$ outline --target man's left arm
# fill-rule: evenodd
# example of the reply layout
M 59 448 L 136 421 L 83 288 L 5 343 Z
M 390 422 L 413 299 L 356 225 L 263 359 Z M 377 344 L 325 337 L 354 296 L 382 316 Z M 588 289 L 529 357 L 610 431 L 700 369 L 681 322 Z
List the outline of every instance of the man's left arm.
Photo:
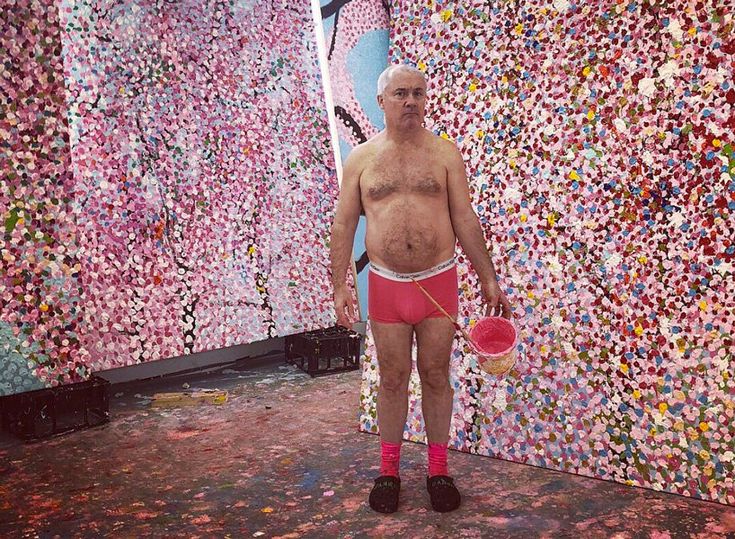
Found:
M 479 278 L 484 299 L 488 305 L 490 312 L 500 306 L 502 316 L 510 318 L 511 313 L 510 304 L 498 285 L 496 272 L 488 250 L 480 223 L 471 203 L 468 183 L 463 160 L 459 150 L 451 143 L 447 143 L 447 185 L 450 216 L 453 228 L 458 240 Z

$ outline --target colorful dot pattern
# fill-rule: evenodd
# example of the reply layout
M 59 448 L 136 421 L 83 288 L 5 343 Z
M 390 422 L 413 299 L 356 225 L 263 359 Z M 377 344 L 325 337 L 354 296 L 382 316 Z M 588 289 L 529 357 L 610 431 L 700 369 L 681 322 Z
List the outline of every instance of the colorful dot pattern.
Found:
M 733 17 L 722 2 L 634 2 L 573 3 L 555 2 L 466 2 L 418 1 L 391 5 L 391 60 L 416 65 L 428 75 L 428 127 L 457 143 L 466 161 L 474 207 L 493 247 L 501 285 L 513 303 L 522 338 L 519 363 L 506 378 L 484 375 L 459 339 L 451 362 L 455 399 L 450 445 L 456 449 L 731 504 L 735 503 L 733 421 L 735 402 L 733 329 L 735 325 L 735 189 L 732 133 L 735 126 L 733 75 Z M 368 342 L 362 392 L 362 429 L 376 432 L 375 395 L 378 381 L 374 345 Z M 460 254 L 460 322 L 470 326 L 480 311 L 476 278 Z M 405 438 L 424 440 L 417 379 L 412 379 L 411 409 Z
M 73 216 L 71 160 L 65 98 L 63 57 L 60 42 L 60 27 L 57 11 L 35 2 L 22 1 L 0 6 L 0 18 L 4 21 L 0 44 L 3 59 L 0 63 L 0 149 L 3 175 L 0 184 L 0 359 L 0 395 L 39 388 L 38 378 L 68 380 L 86 375 L 86 357 L 80 342 L 80 331 L 83 324 L 81 269 Z
M 6 345 L 27 359 L 38 379 L 47 384 L 70 382 L 100 370 L 246 343 L 332 325 L 333 315 L 328 269 L 328 236 L 338 189 L 309 4 L 237 2 L 195 3 L 65 1 L 44 8 L 21 1 L 29 15 L 16 14 L 18 34 L 3 34 L 3 49 L 12 51 L 16 67 L 6 78 L 21 89 L 25 127 L 3 123 L 2 129 L 12 131 L 11 145 L 2 147 L 15 161 L 16 179 L 2 191 L 5 224 L 2 293 L 13 301 L 3 305 L 2 319 L 18 338 Z M 39 201 L 32 209 L 5 210 L 31 200 Z M 27 169 L 27 154 L 37 160 L 35 169 Z M 45 265 L 49 273 L 35 276 L 32 271 Z M 38 131 L 46 122 L 55 128 Z

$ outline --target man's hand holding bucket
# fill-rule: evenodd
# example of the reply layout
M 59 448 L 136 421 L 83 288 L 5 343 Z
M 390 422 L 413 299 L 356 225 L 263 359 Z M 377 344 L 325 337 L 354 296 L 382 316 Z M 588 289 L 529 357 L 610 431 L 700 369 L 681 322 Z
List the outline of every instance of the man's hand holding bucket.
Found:
M 507 319 L 511 319 L 511 307 L 508 300 L 501 290 L 496 279 L 491 279 L 486 281 L 481 282 L 481 291 L 483 296 L 483 300 L 486 305 L 486 316 L 494 316 L 499 315 Z

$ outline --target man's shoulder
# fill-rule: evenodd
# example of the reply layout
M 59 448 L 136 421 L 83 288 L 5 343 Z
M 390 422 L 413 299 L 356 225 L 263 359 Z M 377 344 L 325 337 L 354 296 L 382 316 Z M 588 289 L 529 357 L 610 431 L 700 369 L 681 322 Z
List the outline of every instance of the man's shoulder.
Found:
M 363 142 L 353 148 L 348 155 L 348 159 L 354 162 L 361 162 L 369 158 L 379 150 L 382 138 L 378 134 Z
M 429 144 L 434 151 L 446 156 L 455 155 L 460 152 L 455 142 L 449 139 L 437 135 L 427 130 L 429 138 Z
M 374 152 L 380 149 L 380 148 L 385 142 L 386 135 L 385 134 L 385 130 L 381 130 L 359 145 L 357 146 L 363 149 L 363 151 L 368 152 Z
M 350 172 L 348 173 L 359 177 L 364 169 L 366 168 L 378 149 L 373 136 L 373 138 L 358 145 L 351 149 L 349 153 L 343 162 L 343 169 Z

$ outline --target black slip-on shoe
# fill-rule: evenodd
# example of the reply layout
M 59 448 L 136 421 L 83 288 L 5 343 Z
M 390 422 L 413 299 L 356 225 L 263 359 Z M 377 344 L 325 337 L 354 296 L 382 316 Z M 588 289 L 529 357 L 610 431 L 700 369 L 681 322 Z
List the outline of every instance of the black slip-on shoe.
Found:
M 449 512 L 459 508 L 461 501 L 461 496 L 451 477 L 442 475 L 427 477 L 427 489 L 430 496 L 432 508 L 438 512 Z
M 400 478 L 393 476 L 380 476 L 375 479 L 375 483 L 371 491 L 369 498 L 370 507 L 377 512 L 386 513 L 392 513 L 396 511 L 398 507 L 400 487 Z

